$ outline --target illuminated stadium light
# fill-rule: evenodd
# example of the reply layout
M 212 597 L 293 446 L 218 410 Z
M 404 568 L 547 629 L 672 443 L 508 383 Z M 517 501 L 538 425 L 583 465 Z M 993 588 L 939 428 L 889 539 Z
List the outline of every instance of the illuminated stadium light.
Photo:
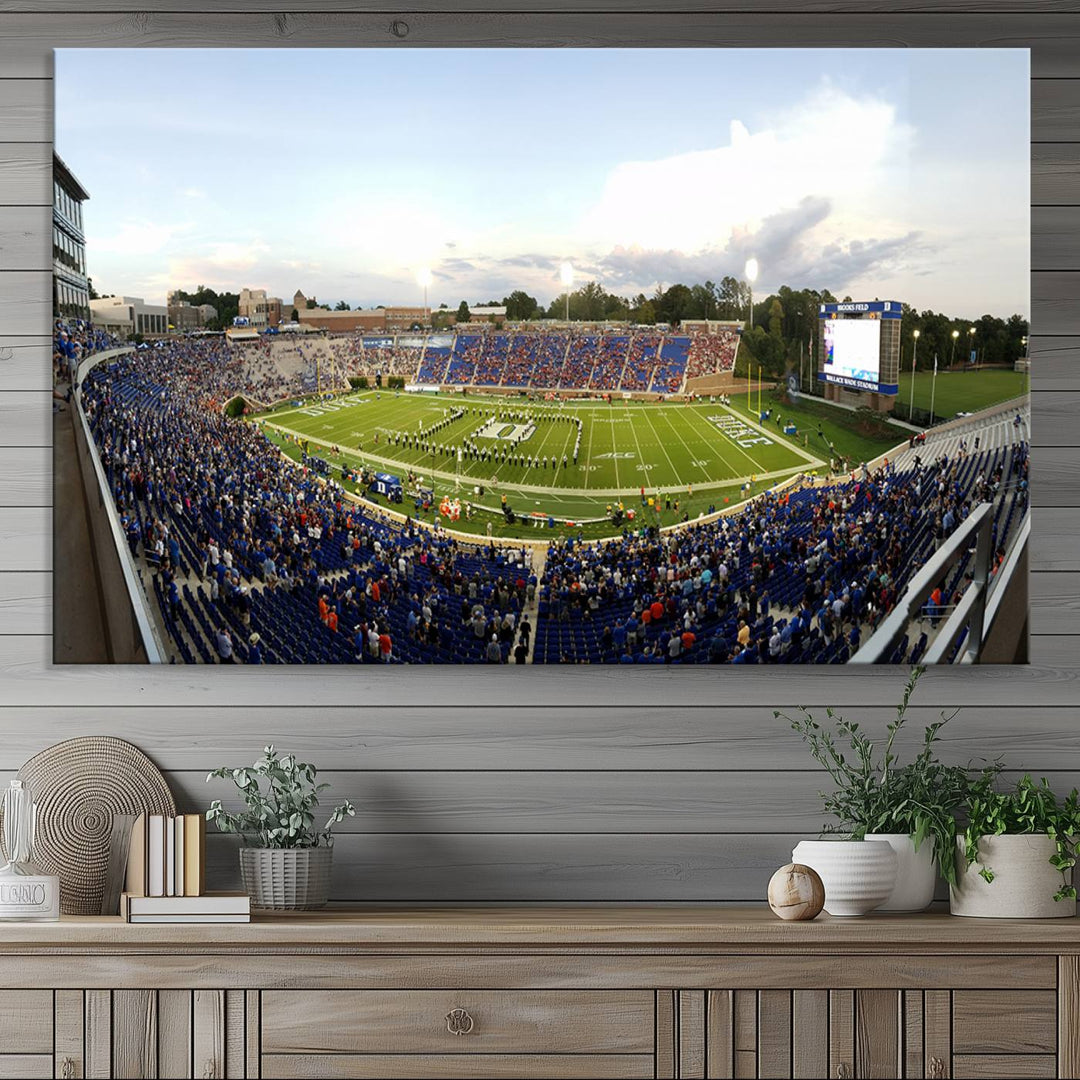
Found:
M 920 335 L 920 330 L 917 328 L 913 330 L 914 345 L 913 347 L 912 376 L 909 398 L 909 408 L 908 419 L 911 423 L 913 414 L 913 402 L 916 370 L 917 348 Z
M 749 258 L 745 265 L 744 272 L 750 287 L 749 311 L 748 320 L 748 329 L 752 329 L 753 325 L 753 310 L 752 287 L 758 276 L 759 269 L 759 265 L 756 258 Z
M 424 267 L 419 270 L 416 276 L 418 284 L 423 288 L 424 306 L 425 315 L 428 311 L 428 289 L 433 280 L 433 274 L 429 267 Z
M 566 321 L 569 322 L 569 293 L 573 283 L 574 277 L 574 269 L 570 262 L 566 261 L 560 266 L 560 279 L 566 291 Z

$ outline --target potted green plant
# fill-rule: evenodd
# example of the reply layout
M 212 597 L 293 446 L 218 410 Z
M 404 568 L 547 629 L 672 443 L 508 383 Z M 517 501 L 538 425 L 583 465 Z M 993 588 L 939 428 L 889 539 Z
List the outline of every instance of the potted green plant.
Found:
M 220 799 L 212 802 L 205 817 L 222 831 L 241 837 L 240 860 L 242 880 L 254 907 L 285 910 L 312 910 L 327 904 L 332 863 L 333 827 L 356 812 L 348 800 L 334 808 L 321 830 L 314 822 L 320 794 L 330 785 L 316 783 L 317 770 L 314 765 L 298 761 L 294 755 L 279 756 L 273 746 L 266 746 L 263 757 L 247 768 L 220 768 L 211 772 L 206 779 L 229 779 L 238 787 L 245 808 L 233 814 L 225 809 Z
M 887 894 L 866 910 L 919 911 L 933 900 L 938 868 L 951 885 L 957 878 L 953 859 L 939 859 L 937 853 L 954 851 L 956 835 L 956 812 L 964 803 L 970 775 L 969 768 L 942 764 L 935 749 L 941 732 L 955 713 L 926 725 L 917 755 L 903 764 L 896 749 L 896 741 L 906 727 L 908 706 L 924 668 L 918 667 L 911 672 L 882 748 L 859 725 L 827 709 L 827 724 L 818 723 L 808 709 L 802 706 L 794 719 L 777 710 L 775 717 L 786 719 L 833 781 L 833 790 L 820 792 L 824 810 L 836 820 L 822 831 L 831 838 L 832 847 L 819 846 L 831 841 L 807 841 L 799 846 L 797 859 L 823 872 L 814 860 L 829 864 L 826 871 L 834 880 L 834 900 L 840 886 L 848 893 L 864 893 L 863 906 L 881 893 L 884 868 L 881 858 L 853 845 L 835 847 L 837 839 L 887 843 L 896 855 L 896 874 Z M 826 910 L 831 911 L 826 880 Z M 994 775 L 999 766 L 993 765 L 987 771 Z
M 966 824 L 956 841 L 958 873 L 950 891 L 950 909 L 953 915 L 974 917 L 1027 918 L 1071 917 L 1076 914 L 1076 888 L 1072 879 L 1076 860 L 1075 839 L 1080 833 L 1080 801 L 1076 788 L 1060 800 L 1044 778 L 1038 784 L 1027 774 L 1011 789 L 999 790 L 994 776 L 986 774 L 971 783 L 964 809 Z

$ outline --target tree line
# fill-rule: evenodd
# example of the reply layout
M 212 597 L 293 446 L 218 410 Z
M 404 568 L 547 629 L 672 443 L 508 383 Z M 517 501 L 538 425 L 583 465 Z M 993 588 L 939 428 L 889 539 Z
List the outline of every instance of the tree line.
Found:
M 715 283 L 659 285 L 652 296 L 623 297 L 590 280 L 568 295 L 570 322 L 626 321 L 640 325 L 664 324 L 674 327 L 689 319 L 711 319 L 743 322 L 746 355 L 762 366 L 764 373 L 778 377 L 807 358 L 816 364 L 819 305 L 853 301 L 851 296 L 836 297 L 829 289 L 794 289 L 784 284 L 776 292 L 753 298 L 753 315 L 749 324 L 751 285 L 730 275 Z M 973 319 L 926 310 L 920 311 L 903 303 L 901 370 L 910 371 L 914 357 L 918 370 L 931 370 L 937 354 L 940 368 L 962 363 L 975 350 L 979 364 L 1011 364 L 1025 353 L 1029 322 L 1017 313 L 1005 318 L 987 314 Z M 567 294 L 562 292 L 546 307 L 524 290 L 515 290 L 501 300 L 487 300 L 482 306 L 505 306 L 508 322 L 567 318 Z M 446 305 L 432 315 L 444 328 L 452 322 Z M 462 300 L 455 314 L 457 323 L 469 320 L 469 303 Z M 913 333 L 919 331 L 917 351 Z
M 713 283 L 658 285 L 651 298 L 642 293 L 629 297 L 610 292 L 597 282 L 589 281 L 569 293 L 570 322 L 628 322 L 640 325 L 665 324 L 674 328 L 686 320 L 705 319 L 746 322 L 750 311 L 751 289 L 748 283 L 729 275 Z M 1025 354 L 1029 322 L 1017 313 L 1005 318 L 987 314 L 971 319 L 929 310 L 919 311 L 905 303 L 903 307 L 901 369 L 910 372 L 913 358 L 917 361 L 917 370 L 932 370 L 936 354 L 941 368 L 962 363 L 974 350 L 979 363 L 1010 365 Z M 775 293 L 753 298 L 753 318 L 745 330 L 740 355 L 759 363 L 766 374 L 779 377 L 806 358 L 817 363 L 818 307 L 823 303 L 851 302 L 852 296 L 837 297 L 827 289 L 793 289 L 783 284 Z M 566 318 L 568 296 L 563 292 L 546 306 L 522 289 L 516 289 L 500 300 L 494 298 L 473 306 L 505 306 L 507 321 L 514 322 Z M 179 291 L 179 297 L 195 305 L 210 303 L 219 311 L 215 328 L 230 327 L 238 311 L 239 294 L 201 287 L 191 292 Z M 470 304 L 463 299 L 455 311 L 443 304 L 431 314 L 435 330 L 470 320 Z M 350 310 L 344 300 L 338 302 L 334 310 Z M 919 330 L 917 350 L 913 331 Z

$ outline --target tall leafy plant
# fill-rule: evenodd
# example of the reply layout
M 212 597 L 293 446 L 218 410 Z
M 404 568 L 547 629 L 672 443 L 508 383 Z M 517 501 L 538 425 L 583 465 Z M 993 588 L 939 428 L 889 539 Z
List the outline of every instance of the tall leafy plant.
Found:
M 245 810 L 235 813 L 226 812 L 221 800 L 214 800 L 206 813 L 207 820 L 215 823 L 221 832 L 239 834 L 248 845 L 269 848 L 310 848 L 333 843 L 332 828 L 346 817 L 355 815 L 354 807 L 347 801 L 335 807 L 322 829 L 315 827 L 315 812 L 319 804 L 319 795 L 330 785 L 316 782 L 317 769 L 314 765 L 298 761 L 294 754 L 279 756 L 273 745 L 264 748 L 264 755 L 249 768 L 218 768 L 207 775 L 207 782 L 213 779 L 231 779 L 243 798 Z
M 819 792 L 825 811 L 836 820 L 822 831 L 862 839 L 869 833 L 908 833 L 917 849 L 932 836 L 942 875 L 952 884 L 956 881 L 955 860 L 950 857 L 957 838 L 956 813 L 964 804 L 972 769 L 944 764 L 937 757 L 936 745 L 942 729 L 956 714 L 945 715 L 925 726 L 918 754 L 911 760 L 902 764 L 895 744 L 905 729 L 909 704 L 924 668 L 913 668 L 882 747 L 857 722 L 847 720 L 827 707 L 825 723 L 819 723 L 804 705 L 793 718 L 777 710 L 773 716 L 786 720 L 807 745 L 813 758 L 825 769 L 834 785 L 833 790 Z M 995 776 L 1001 766 L 989 765 L 986 775 Z

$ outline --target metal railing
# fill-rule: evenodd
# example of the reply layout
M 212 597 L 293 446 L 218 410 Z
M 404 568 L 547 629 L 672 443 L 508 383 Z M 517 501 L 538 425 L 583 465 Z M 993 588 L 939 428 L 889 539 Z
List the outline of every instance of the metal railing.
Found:
M 122 347 L 97 353 L 83 360 L 76 369 L 76 389 L 72 395 L 77 411 L 88 454 L 93 467 L 101 502 L 115 546 L 130 604 L 136 630 L 145 650 L 148 662 L 161 663 L 166 661 L 166 652 L 159 639 L 147 596 L 144 590 L 127 544 L 127 539 L 116 512 L 108 479 L 81 400 L 82 385 L 87 374 L 99 364 L 133 352 L 133 347 Z
M 946 617 L 943 604 L 931 616 L 945 619 L 921 662 L 928 664 L 943 662 L 966 629 L 962 652 L 955 662 L 972 663 L 977 662 L 984 638 L 992 546 L 994 507 L 993 503 L 983 503 L 970 513 L 912 579 L 896 606 L 849 662 L 862 664 L 887 663 L 908 629 L 912 619 L 925 609 L 927 598 L 975 542 L 975 554 L 972 578 L 959 602 Z

